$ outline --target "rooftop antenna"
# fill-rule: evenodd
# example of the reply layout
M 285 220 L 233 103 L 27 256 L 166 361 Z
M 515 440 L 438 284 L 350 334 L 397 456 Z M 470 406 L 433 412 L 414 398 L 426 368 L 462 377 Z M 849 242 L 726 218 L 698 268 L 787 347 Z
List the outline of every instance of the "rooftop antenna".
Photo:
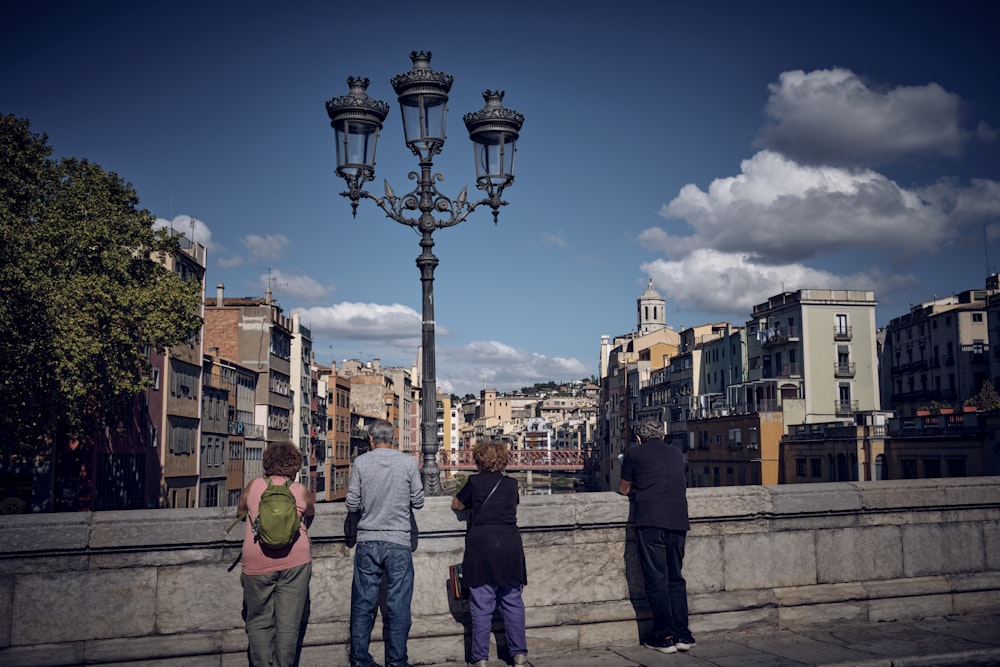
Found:
M 986 269 L 986 276 L 987 280 L 990 277 L 991 273 L 989 257 L 989 242 L 986 222 L 984 221 L 983 225 L 984 241 L 984 249 Z

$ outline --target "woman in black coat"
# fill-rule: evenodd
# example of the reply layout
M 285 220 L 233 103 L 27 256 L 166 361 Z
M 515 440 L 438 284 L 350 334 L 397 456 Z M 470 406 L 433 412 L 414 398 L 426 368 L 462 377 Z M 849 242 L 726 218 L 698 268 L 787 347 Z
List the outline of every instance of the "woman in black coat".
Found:
M 504 622 L 508 647 L 515 665 L 529 665 L 527 657 L 525 610 L 521 594 L 527 580 L 524 550 L 516 519 L 518 500 L 518 485 L 516 480 L 504 474 L 508 458 L 506 446 L 501 442 L 488 441 L 477 444 L 472 453 L 479 472 L 469 477 L 466 484 L 453 500 L 452 507 L 457 510 L 470 509 L 470 518 L 463 565 L 464 584 L 469 588 L 472 623 L 471 659 L 473 667 L 486 667 L 489 654 L 489 639 L 494 611 L 498 605 Z

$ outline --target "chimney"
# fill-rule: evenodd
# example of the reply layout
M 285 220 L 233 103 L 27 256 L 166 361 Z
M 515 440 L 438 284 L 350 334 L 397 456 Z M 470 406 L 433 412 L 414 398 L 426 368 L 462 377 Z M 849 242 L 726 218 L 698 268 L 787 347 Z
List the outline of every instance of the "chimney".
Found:
M 217 285 L 216 306 L 223 307 L 224 303 L 224 283 L 219 282 Z

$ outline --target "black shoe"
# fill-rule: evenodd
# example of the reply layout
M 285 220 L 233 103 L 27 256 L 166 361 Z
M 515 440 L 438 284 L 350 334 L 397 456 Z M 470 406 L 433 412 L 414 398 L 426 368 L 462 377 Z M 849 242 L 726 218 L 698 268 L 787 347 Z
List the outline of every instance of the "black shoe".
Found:
M 668 636 L 657 640 L 643 642 L 644 647 L 663 653 L 668 654 L 677 652 L 678 649 L 672 636 Z
M 696 645 L 696 640 L 692 637 L 685 639 L 680 639 L 675 642 L 676 648 L 680 651 L 688 651 Z

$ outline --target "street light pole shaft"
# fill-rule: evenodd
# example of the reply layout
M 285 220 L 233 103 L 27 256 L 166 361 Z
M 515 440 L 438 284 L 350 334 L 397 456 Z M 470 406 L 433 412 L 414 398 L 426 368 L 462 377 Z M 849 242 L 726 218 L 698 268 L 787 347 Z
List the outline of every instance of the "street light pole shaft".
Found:
M 422 294 L 422 343 L 421 448 L 423 458 L 422 477 L 425 494 L 433 496 L 442 494 L 439 469 L 437 461 L 438 448 L 436 394 L 436 358 L 435 319 L 433 289 L 434 272 L 439 260 L 432 252 L 434 244 L 432 233 L 438 226 L 431 212 L 434 207 L 431 174 L 431 160 L 421 160 L 420 195 L 419 207 L 421 211 L 418 226 L 422 234 L 420 244 L 422 251 L 415 262 L 421 274 Z

